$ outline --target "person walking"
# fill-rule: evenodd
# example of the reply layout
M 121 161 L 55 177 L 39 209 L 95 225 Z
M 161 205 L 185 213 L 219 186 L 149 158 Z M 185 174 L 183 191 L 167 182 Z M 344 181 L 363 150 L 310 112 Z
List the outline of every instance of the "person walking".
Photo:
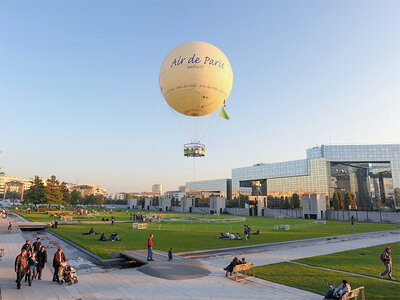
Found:
M 173 253 L 172 248 L 170 248 L 168 254 L 168 259 L 170 262 L 173 258 Z
M 35 252 L 37 254 L 40 250 L 41 246 L 41 242 L 39 236 L 33 244 L 32 243 L 33 248 L 33 252 Z
M 153 256 L 152 246 L 153 248 L 153 234 L 149 234 L 151 235 L 149 236 L 147 246 L 148 244 L 148 250 L 147 261 L 153 261 L 152 254 Z
M 64 253 L 63 252 L 63 248 L 60 247 L 56 253 L 55 254 L 53 260 L 53 265 L 54 271 L 53 278 L 53 282 L 58 282 L 58 284 L 60 280 L 59 279 L 58 272 L 61 265 L 62 264 L 67 261 L 67 260 Z
M 25 275 L 27 270 L 27 262 L 28 258 L 27 257 L 27 253 L 26 249 L 21 249 L 21 254 L 18 255 L 15 260 L 15 271 L 17 275 L 16 284 L 17 282 L 17 288 L 20 289 L 21 287 L 21 281 Z
M 27 252 L 27 257 L 31 257 L 30 256 L 32 252 L 32 247 L 29 240 L 26 240 L 26 242 L 22 247 L 23 250 L 24 248 Z
M 33 279 L 36 277 L 36 273 L 37 263 L 36 254 L 37 253 L 33 252 L 31 257 L 28 260 L 28 271 L 25 276 L 25 282 L 27 278 L 29 286 L 33 285 L 32 284 Z
M 42 272 L 43 269 L 47 263 L 47 253 L 45 249 L 45 246 L 41 246 L 40 251 L 37 255 L 37 272 L 38 280 L 41 280 Z
M 351 216 L 351 229 L 354 230 L 354 216 Z
M 12 232 L 12 228 L 13 226 L 12 221 L 9 221 L 8 228 L 8 233 L 11 233 Z
M 115 216 L 112 216 L 111 221 L 111 225 L 114 225 L 115 220 L 114 217 Z
M 383 278 L 387 273 L 388 275 L 389 280 L 394 280 L 394 278 L 392 276 L 392 259 L 390 253 L 391 253 L 391 249 L 390 247 L 386 247 L 384 252 L 380 255 L 381 260 L 385 266 L 386 268 L 386 270 L 384 272 L 380 273 L 380 278 Z

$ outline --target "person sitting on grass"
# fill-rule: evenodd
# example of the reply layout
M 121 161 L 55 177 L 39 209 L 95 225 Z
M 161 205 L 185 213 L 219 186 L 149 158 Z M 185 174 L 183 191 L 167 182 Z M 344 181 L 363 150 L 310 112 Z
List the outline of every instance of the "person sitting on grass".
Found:
M 94 235 L 99 234 L 95 232 L 94 228 L 91 228 L 89 232 L 87 233 L 82 233 L 82 235 Z
M 111 234 L 109 240 L 110 241 L 121 241 L 121 240 L 117 233 L 116 234 L 115 232 Z
M 243 257 L 241 261 L 241 264 L 247 264 L 246 259 Z
M 254 235 L 258 235 L 260 232 L 259 228 L 256 232 L 252 233 Z
M 217 238 L 219 239 L 223 239 L 224 237 L 223 233 L 221 232 Z
M 333 284 L 329 285 L 330 288 L 325 296 L 324 300 L 335 299 L 342 299 L 343 296 L 347 293 L 351 291 L 351 287 L 347 280 L 343 280 L 339 287 L 335 289 L 335 287 Z
M 230 241 L 231 240 L 235 240 L 235 236 L 232 232 L 229 236 Z
M 234 257 L 234 258 L 230 264 L 225 268 L 224 267 L 224 271 L 226 271 L 226 278 L 228 275 L 229 272 L 231 277 L 232 275 L 233 270 L 236 265 L 240 264 L 240 260 L 236 257 Z
M 239 233 L 237 233 L 236 238 L 236 240 L 241 240 L 241 237 Z
M 106 238 L 104 233 L 102 233 L 99 240 L 102 241 L 107 241 L 107 238 Z
M 229 239 L 230 235 L 230 234 L 227 230 L 224 237 L 225 239 Z

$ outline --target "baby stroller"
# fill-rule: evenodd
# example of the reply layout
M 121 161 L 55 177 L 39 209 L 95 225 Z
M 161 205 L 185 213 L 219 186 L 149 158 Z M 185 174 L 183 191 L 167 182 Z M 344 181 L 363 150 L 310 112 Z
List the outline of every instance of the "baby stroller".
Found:
M 58 273 L 58 275 L 60 279 L 59 283 L 60 285 L 64 283 L 64 282 L 68 284 L 68 285 L 77 284 L 78 282 L 78 278 L 76 274 L 76 269 L 70 266 L 65 264 L 65 265 L 60 266 Z

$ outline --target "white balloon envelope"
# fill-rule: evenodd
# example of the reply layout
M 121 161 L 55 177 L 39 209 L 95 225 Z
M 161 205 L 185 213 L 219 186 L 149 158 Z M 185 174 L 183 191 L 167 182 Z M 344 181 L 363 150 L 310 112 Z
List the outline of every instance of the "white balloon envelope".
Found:
M 232 88 L 233 82 L 233 75 L 231 66 L 227 58 L 221 50 L 215 46 L 205 42 L 199 41 L 192 41 L 180 45 L 173 49 L 166 57 L 163 62 L 160 70 L 159 81 L 160 88 L 164 98 L 170 107 L 176 111 L 184 115 L 196 117 L 203 116 L 210 114 L 221 108 L 228 98 Z

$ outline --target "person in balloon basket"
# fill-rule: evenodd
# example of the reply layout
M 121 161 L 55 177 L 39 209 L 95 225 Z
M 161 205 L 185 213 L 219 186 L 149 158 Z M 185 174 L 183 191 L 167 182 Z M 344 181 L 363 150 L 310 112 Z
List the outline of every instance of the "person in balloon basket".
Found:
M 150 234 L 149 238 L 148 239 L 148 244 L 147 242 L 148 250 L 147 261 L 153 261 L 152 254 L 153 256 L 152 246 L 153 248 L 153 234 Z
M 54 271 L 53 278 L 53 282 L 57 282 L 61 281 L 59 279 L 58 272 L 60 267 L 63 263 L 67 262 L 65 254 L 63 252 L 63 248 L 60 247 L 56 253 L 55 254 L 53 260 L 53 265 Z
M 21 253 L 16 257 L 15 264 L 15 271 L 17 275 L 16 284 L 17 282 L 17 288 L 20 289 L 21 287 L 21 281 L 25 275 L 27 270 L 28 264 L 28 260 L 27 253 L 26 249 L 21 249 Z

